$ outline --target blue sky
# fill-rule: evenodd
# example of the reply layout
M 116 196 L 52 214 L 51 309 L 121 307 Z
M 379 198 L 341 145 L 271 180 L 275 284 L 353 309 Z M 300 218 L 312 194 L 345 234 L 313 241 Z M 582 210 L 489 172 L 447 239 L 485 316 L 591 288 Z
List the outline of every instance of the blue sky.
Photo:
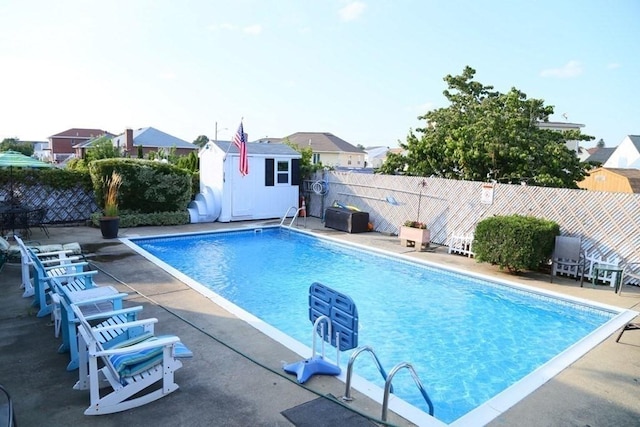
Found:
M 127 129 L 151 126 L 190 142 L 203 133 L 213 140 L 217 123 L 218 139 L 230 139 L 242 118 L 250 140 L 266 137 L 281 137 L 297 132 L 330 132 L 353 144 L 395 146 L 410 130 L 423 124 L 416 118 L 431 109 L 446 106 L 444 75 L 459 75 L 467 64 L 478 71 L 475 79 L 504 93 L 513 86 L 555 108 L 551 120 L 584 123 L 583 132 L 596 137 L 589 147 L 602 137 L 610 148 L 620 143 L 626 134 L 640 134 L 640 2 L 636 0 L 491 1 L 463 0 L 315 0 L 125 0 L 95 1 L 65 0 L 5 0 L 0 3 L 0 138 L 17 137 L 22 140 L 41 140 L 72 127 L 99 128 L 118 134 Z

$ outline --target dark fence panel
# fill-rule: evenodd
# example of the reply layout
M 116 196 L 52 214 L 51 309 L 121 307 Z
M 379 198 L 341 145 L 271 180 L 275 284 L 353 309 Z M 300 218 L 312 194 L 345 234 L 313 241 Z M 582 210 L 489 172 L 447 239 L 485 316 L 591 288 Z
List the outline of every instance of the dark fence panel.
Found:
M 13 201 L 25 206 L 36 208 L 47 208 L 47 213 L 44 220 L 44 224 L 64 224 L 85 222 L 89 219 L 91 214 L 99 209 L 95 201 L 94 195 L 92 191 L 87 191 L 80 186 L 74 188 L 62 190 L 57 190 L 47 186 L 40 185 L 28 186 L 18 183 L 13 183 Z M 12 200 L 11 193 L 12 188 L 9 184 L 0 188 L 0 201 L 7 203 Z

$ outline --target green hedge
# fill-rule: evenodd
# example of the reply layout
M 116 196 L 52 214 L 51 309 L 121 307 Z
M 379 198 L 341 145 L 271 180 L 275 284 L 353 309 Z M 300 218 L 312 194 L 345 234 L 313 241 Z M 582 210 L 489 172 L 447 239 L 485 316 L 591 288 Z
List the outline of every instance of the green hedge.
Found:
M 191 223 L 188 211 L 147 213 L 120 212 L 120 219 L 119 228 L 127 228 L 141 226 L 153 226 L 176 225 L 182 225 Z M 102 216 L 101 212 L 98 212 L 91 215 L 91 224 L 99 228 L 100 224 L 99 221 Z
M 498 265 L 501 269 L 506 268 L 512 272 L 518 272 L 522 270 L 537 270 L 541 264 L 547 262 L 551 257 L 556 236 L 560 234 L 560 228 L 558 224 L 552 221 L 528 216 L 513 215 L 509 216 L 495 216 L 484 220 L 478 223 L 475 229 L 473 247 L 477 262 L 488 262 L 494 265 Z
M 49 186 L 54 189 L 59 190 L 74 188 L 80 184 L 85 190 L 89 191 L 93 188 L 91 178 L 88 172 L 55 168 L 29 169 L 31 168 L 0 168 L 0 186 L 9 185 L 12 181 L 14 184 L 21 183 L 28 186 L 39 185 Z
M 158 212 L 169 212 L 186 211 L 188 203 L 192 200 L 192 175 L 189 171 L 167 163 L 138 159 L 113 158 L 93 161 L 89 164 L 89 169 L 97 204 L 102 207 L 104 198 L 103 177 L 110 176 L 115 169 L 122 177 L 123 182 L 118 193 L 119 209 L 148 214 Z

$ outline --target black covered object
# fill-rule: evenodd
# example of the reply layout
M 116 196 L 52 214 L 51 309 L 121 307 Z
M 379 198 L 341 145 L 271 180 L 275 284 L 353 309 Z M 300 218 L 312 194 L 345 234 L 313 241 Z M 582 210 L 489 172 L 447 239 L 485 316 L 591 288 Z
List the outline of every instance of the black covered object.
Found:
M 334 229 L 351 233 L 356 233 L 368 231 L 369 216 L 368 212 L 355 211 L 347 209 L 335 207 L 328 207 L 325 212 L 325 227 L 333 228 Z
M 358 413 L 335 401 L 331 395 L 329 398 L 325 397 L 321 397 L 281 412 L 289 421 L 297 427 L 332 427 L 339 426 L 362 427 L 374 427 L 377 425 Z

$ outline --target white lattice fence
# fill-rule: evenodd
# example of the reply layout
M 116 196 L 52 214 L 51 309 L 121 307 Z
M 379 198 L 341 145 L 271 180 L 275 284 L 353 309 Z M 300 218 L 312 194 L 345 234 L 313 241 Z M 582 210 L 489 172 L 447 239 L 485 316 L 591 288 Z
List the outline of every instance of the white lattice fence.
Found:
M 324 178 L 328 183 L 328 190 L 323 202 L 322 196 L 312 194 L 310 215 L 322 217 L 322 208 L 330 205 L 336 200 L 348 205 L 352 205 L 370 213 L 370 219 L 376 231 L 397 234 L 398 227 L 407 220 L 418 220 L 426 222 L 431 231 L 432 242 L 444 245 L 448 243 L 448 236 L 473 232 L 477 223 L 484 218 L 495 215 L 530 215 L 555 221 L 560 225 L 562 234 L 582 236 L 584 250 L 590 254 L 596 254 L 606 258 L 617 256 L 624 262 L 640 261 L 640 194 L 598 192 L 503 184 L 494 184 L 493 204 L 481 204 L 482 186 L 486 183 L 445 179 L 335 172 L 328 172 Z

